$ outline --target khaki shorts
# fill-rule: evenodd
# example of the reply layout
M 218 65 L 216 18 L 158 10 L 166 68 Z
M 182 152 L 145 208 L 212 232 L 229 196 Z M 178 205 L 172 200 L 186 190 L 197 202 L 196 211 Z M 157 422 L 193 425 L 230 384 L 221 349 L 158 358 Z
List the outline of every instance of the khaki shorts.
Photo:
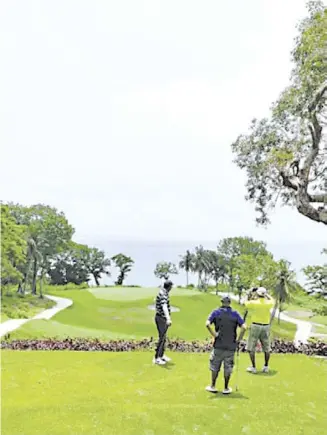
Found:
M 247 343 L 247 350 L 250 352 L 254 352 L 256 348 L 258 342 L 259 340 L 262 346 L 262 350 L 265 352 L 270 352 L 270 325 L 263 325 L 251 324 L 249 332 L 249 335 Z
M 211 353 L 210 358 L 210 370 L 214 372 L 219 372 L 221 368 L 222 363 L 224 363 L 224 373 L 228 375 L 232 373 L 234 365 L 234 359 L 235 351 L 216 349 L 214 348 Z

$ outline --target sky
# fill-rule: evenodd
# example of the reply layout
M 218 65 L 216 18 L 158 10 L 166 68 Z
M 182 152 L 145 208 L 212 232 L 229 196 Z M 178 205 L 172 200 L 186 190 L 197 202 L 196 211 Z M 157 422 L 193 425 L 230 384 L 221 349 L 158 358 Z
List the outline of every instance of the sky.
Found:
M 247 235 L 274 243 L 310 246 L 315 261 L 327 239 L 326 226 L 311 221 L 288 208 L 278 208 L 272 215 L 272 224 L 266 229 L 256 227 L 254 207 L 245 201 L 245 175 L 232 163 L 231 143 L 246 130 L 252 118 L 266 116 L 272 103 L 287 84 L 291 70 L 290 55 L 298 21 L 306 15 L 305 0 L 236 0 L 229 2 L 218 0 L 118 0 L 40 0 L 3 0 L 0 21 L 0 54 L 3 66 L 0 71 L 1 200 L 29 204 L 42 202 L 62 209 L 75 228 L 77 240 L 123 240 L 158 241 L 216 240 L 226 236 Z

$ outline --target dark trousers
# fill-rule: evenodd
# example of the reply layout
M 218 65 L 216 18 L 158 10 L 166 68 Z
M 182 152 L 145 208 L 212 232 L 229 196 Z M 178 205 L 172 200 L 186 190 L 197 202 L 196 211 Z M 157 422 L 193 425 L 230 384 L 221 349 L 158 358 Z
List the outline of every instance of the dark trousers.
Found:
M 156 349 L 155 358 L 162 358 L 164 354 L 166 339 L 166 335 L 168 327 L 165 318 L 158 315 L 155 316 L 155 321 L 157 328 L 159 337 L 158 342 Z

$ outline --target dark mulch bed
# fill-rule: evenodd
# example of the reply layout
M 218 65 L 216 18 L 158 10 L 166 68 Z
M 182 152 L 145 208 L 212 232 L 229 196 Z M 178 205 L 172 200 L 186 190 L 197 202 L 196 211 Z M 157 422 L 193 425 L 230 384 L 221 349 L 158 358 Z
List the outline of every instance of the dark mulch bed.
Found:
M 69 338 L 62 340 L 57 339 L 19 340 L 1 340 L 0 349 L 23 350 L 52 350 L 95 351 L 124 352 L 130 351 L 153 350 L 156 342 L 153 338 L 136 341 L 137 340 L 115 340 L 105 341 L 94 339 L 88 339 Z M 310 343 L 296 347 L 293 342 L 289 342 L 280 340 L 275 340 L 272 344 L 272 353 L 284 353 L 314 355 L 323 356 L 327 357 L 327 344 L 322 342 Z M 167 349 L 171 351 L 194 353 L 207 353 L 212 349 L 212 345 L 210 341 L 201 342 L 199 341 L 167 340 Z M 245 352 L 245 342 L 240 343 L 240 352 Z

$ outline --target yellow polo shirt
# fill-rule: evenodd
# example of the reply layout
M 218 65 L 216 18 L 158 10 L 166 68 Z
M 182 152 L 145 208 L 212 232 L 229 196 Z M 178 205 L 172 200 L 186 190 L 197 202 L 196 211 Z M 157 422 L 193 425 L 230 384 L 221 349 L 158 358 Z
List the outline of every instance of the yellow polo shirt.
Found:
M 275 303 L 274 300 L 270 300 L 263 298 L 258 298 L 258 299 L 247 301 L 245 302 L 245 306 L 248 310 L 248 315 L 251 320 L 251 324 L 252 323 L 270 324 L 270 318 L 271 314 L 270 311 L 274 306 Z

